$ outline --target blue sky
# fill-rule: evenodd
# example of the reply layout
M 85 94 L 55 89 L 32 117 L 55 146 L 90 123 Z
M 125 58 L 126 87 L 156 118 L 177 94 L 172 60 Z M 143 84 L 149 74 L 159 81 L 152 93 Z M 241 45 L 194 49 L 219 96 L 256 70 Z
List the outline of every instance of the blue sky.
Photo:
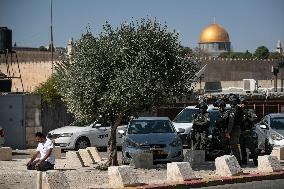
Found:
M 147 17 L 150 18 L 156 18 L 162 23 L 166 23 L 170 29 L 174 29 L 180 33 L 180 38 L 181 44 L 192 48 L 196 47 L 198 43 L 199 35 L 203 28 L 212 23 L 215 16 L 216 22 L 222 25 L 229 33 L 234 51 L 243 51 L 248 50 L 253 53 L 257 47 L 263 45 L 268 47 L 270 51 L 275 51 L 277 40 L 281 40 L 282 44 L 284 43 L 284 0 L 53 0 L 53 16 L 54 42 L 56 46 L 65 46 L 70 36 L 77 40 L 85 30 L 86 26 L 90 26 L 94 35 L 97 35 L 102 29 L 102 24 L 108 21 L 116 28 L 120 23 Z M 49 44 L 49 27 L 50 23 L 49 14 L 49 8 L 50 0 L 0 0 L 0 26 L 5 26 L 13 30 L 13 42 L 16 42 L 18 46 L 24 46 L 36 47 Z

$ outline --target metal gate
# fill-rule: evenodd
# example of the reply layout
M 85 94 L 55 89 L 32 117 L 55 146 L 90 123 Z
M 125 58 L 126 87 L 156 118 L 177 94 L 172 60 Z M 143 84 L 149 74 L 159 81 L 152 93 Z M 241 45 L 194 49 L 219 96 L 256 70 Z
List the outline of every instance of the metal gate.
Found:
M 26 147 L 25 136 L 24 115 L 24 108 L 23 95 L 19 95 L 15 94 L 16 95 L 1 95 L 0 98 L 0 124 L 3 129 L 4 127 L 5 137 L 5 146 L 7 146 L 11 147 L 15 149 L 22 149 Z

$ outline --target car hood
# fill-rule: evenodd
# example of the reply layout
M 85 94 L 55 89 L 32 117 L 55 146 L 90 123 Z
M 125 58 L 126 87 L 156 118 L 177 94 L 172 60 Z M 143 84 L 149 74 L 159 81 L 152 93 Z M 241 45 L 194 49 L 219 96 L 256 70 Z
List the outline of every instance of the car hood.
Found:
M 284 129 L 280 129 L 282 130 L 278 129 L 276 130 L 272 130 L 284 137 Z
M 70 133 L 80 132 L 81 131 L 85 131 L 89 129 L 89 127 L 88 126 L 84 127 L 72 126 L 64 126 L 66 127 L 62 127 L 51 131 L 48 133 L 55 134 Z
M 185 133 L 189 133 L 188 132 L 187 130 L 191 130 L 192 126 L 192 123 L 181 123 L 173 122 L 173 124 L 176 130 L 180 129 L 178 128 L 185 129 Z
M 127 135 L 127 138 L 137 143 L 142 144 L 168 144 L 170 143 L 177 138 L 177 137 L 176 133 L 150 133 L 148 134 L 131 134 Z

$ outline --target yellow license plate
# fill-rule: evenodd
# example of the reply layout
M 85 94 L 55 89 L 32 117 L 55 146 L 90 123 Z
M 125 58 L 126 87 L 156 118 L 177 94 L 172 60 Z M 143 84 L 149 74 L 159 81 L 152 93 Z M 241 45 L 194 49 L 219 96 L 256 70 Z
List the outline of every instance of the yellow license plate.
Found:
M 166 153 L 164 151 L 160 150 L 153 150 L 152 153 L 153 151 L 153 155 L 164 155 Z

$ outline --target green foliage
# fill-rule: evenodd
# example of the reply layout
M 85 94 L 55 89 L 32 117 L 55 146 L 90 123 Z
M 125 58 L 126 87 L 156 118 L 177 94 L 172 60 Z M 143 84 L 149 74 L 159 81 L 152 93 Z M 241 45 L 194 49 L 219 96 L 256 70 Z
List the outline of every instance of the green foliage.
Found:
M 220 56 L 218 57 L 223 58 L 230 58 L 234 59 L 238 58 L 243 59 L 250 59 L 252 58 L 252 54 L 247 50 L 245 53 L 241 52 L 227 52 L 220 54 Z
M 47 48 L 43 46 L 40 46 L 39 49 L 41 51 L 47 51 Z
M 190 56 L 190 54 L 191 56 L 193 52 L 191 48 L 189 47 L 187 47 L 181 46 L 182 52 L 182 54 L 186 57 Z
M 257 48 L 254 54 L 254 58 L 255 57 L 258 59 L 267 59 L 269 56 L 269 52 L 268 48 L 264 46 L 261 46 Z
M 56 75 L 51 75 L 45 83 L 42 83 L 39 87 L 38 86 L 34 92 L 36 94 L 40 94 L 42 98 L 42 102 L 44 102 L 48 104 L 51 104 L 61 100 L 61 97 L 58 92 L 56 88 L 56 83 L 57 79 Z
M 103 26 L 103 30 L 98 37 L 94 37 L 88 30 L 75 44 L 75 49 L 74 54 L 71 59 L 67 58 L 57 67 L 57 71 L 59 80 L 58 85 L 58 89 L 64 98 L 70 111 L 74 113 L 77 119 L 83 120 L 86 122 L 91 122 L 97 119 L 99 115 L 108 120 L 114 122 L 117 118 L 122 116 L 137 115 L 140 113 L 165 104 L 173 103 L 177 97 L 188 94 L 192 90 L 194 75 L 197 70 L 197 64 L 188 58 L 184 58 L 183 49 L 178 41 L 178 34 L 173 32 L 169 32 L 167 26 L 162 26 L 157 20 L 143 19 L 139 21 L 121 24 L 120 27 L 114 29 L 107 23 Z
M 270 52 L 269 57 L 269 59 L 284 59 L 284 56 L 277 52 Z

